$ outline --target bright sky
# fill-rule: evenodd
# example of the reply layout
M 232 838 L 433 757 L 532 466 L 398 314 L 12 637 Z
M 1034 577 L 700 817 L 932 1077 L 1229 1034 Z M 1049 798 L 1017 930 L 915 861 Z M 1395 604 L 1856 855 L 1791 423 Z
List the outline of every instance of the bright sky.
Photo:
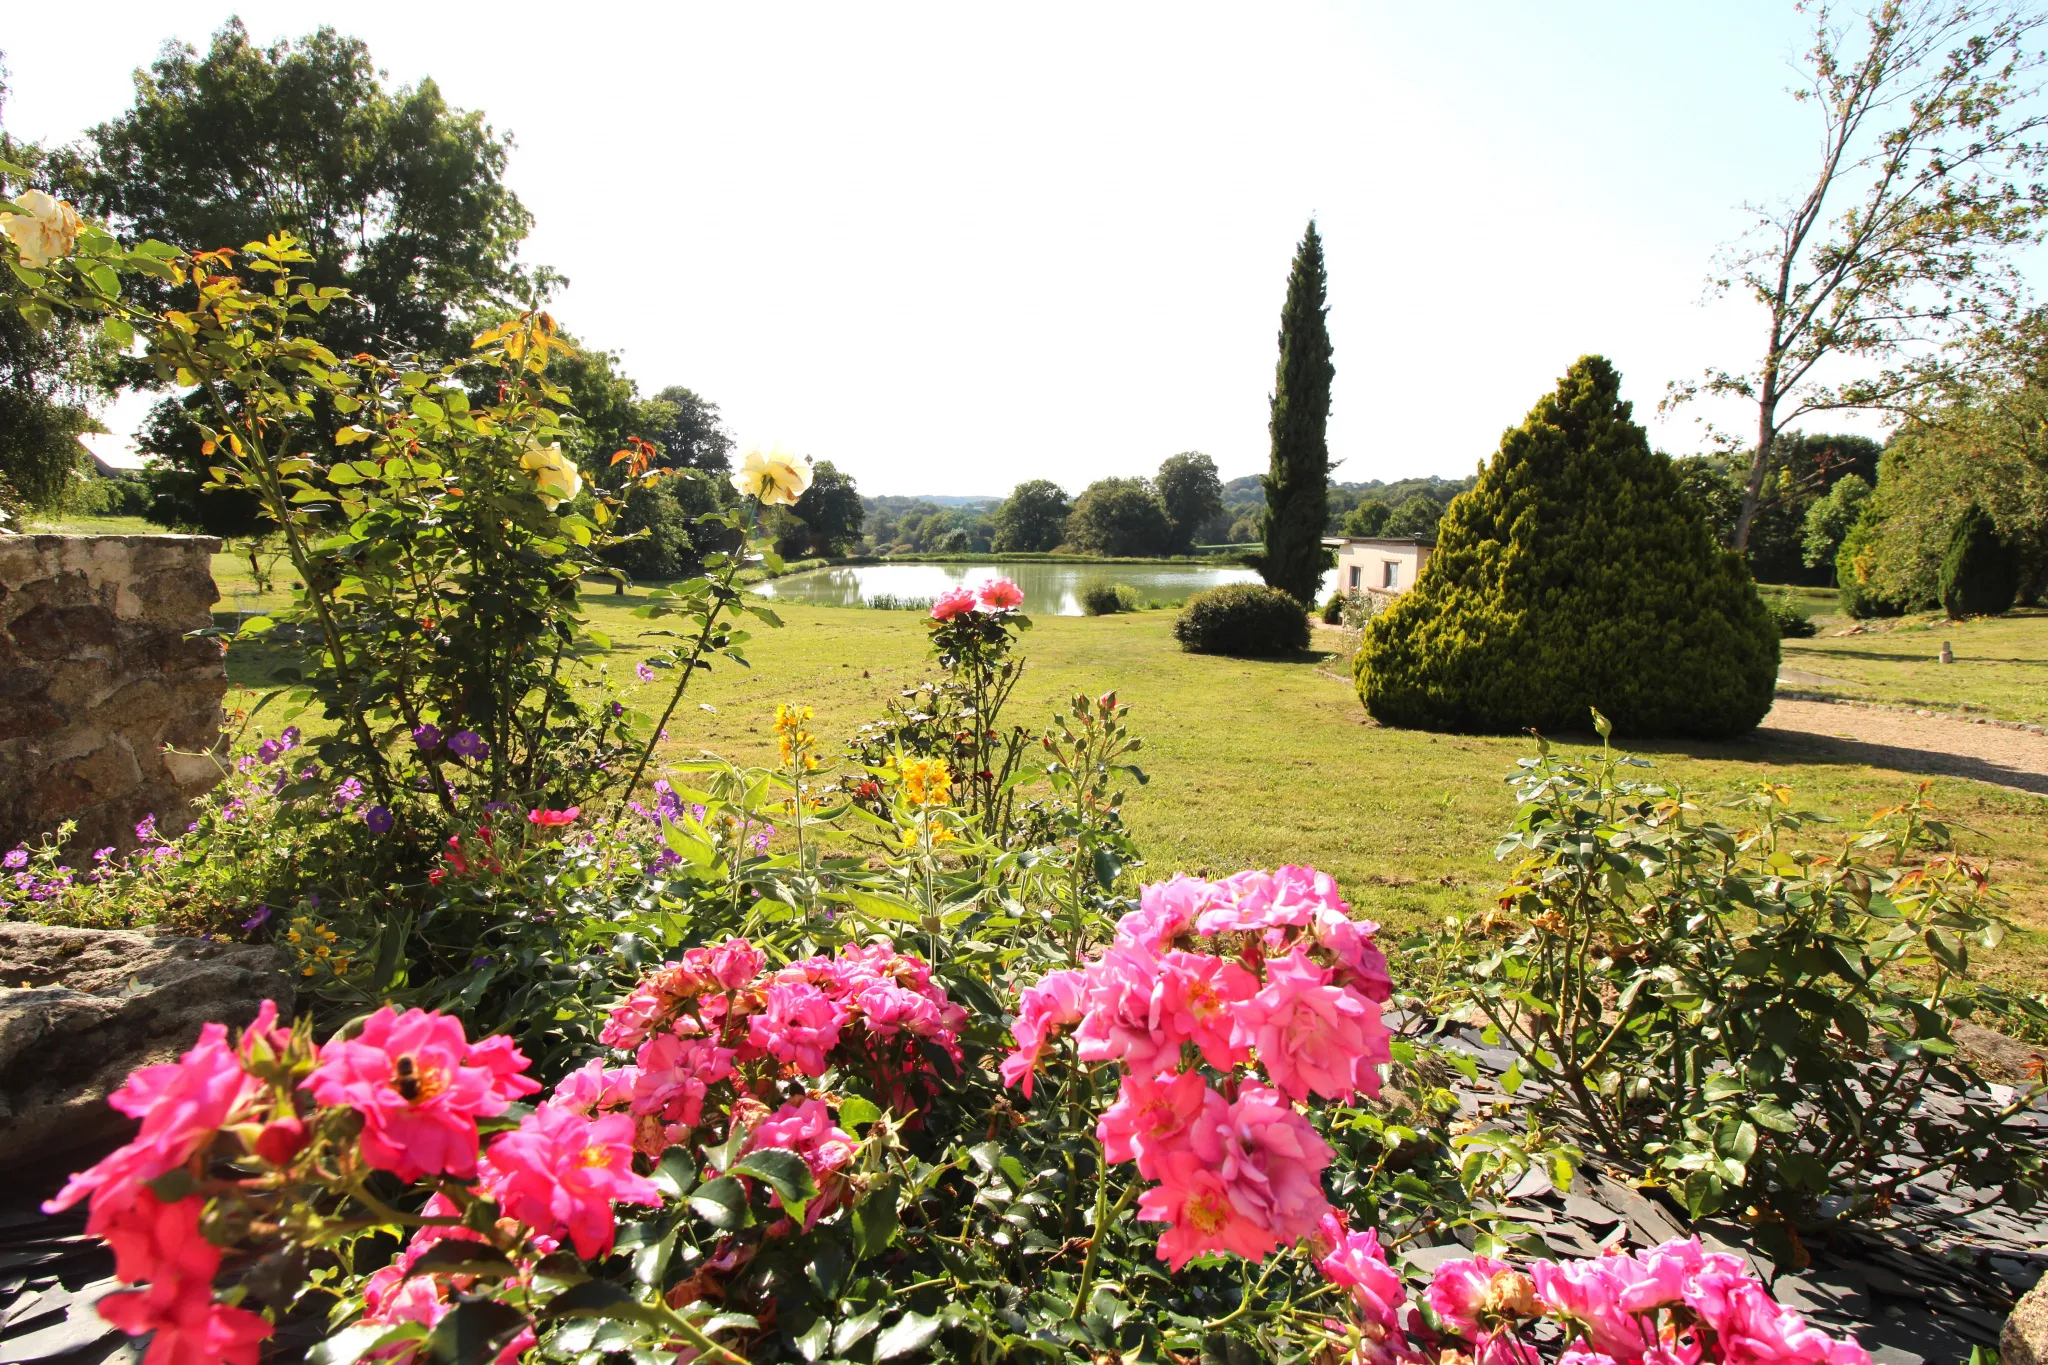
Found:
M 1033 476 L 1078 488 L 1103 475 L 1147 473 L 1174 451 L 1208 451 L 1227 478 L 1263 470 L 1278 313 L 1291 254 L 1311 214 L 1326 236 L 1336 377 L 1329 441 L 1343 480 L 1469 473 L 1579 353 L 1608 354 L 1656 443 L 1678 454 L 1702 448 L 1693 418 L 1656 418 L 1666 381 L 1753 361 L 1763 322 L 1751 304 L 1701 302 L 1712 251 L 1747 225 L 1739 204 L 1801 189 L 1818 140 L 1812 117 L 1784 93 L 1807 35 L 1789 0 L 1408 4 L 692 4 L 468 5 L 315 0 L 221 6 L 103 1 L 90 7 L 12 5 L 0 31 L 13 88 L 6 124 L 17 136 L 63 142 L 128 105 L 131 74 L 170 36 L 198 45 L 233 11 L 262 42 L 329 23 L 362 38 L 395 83 L 432 75 L 450 98 L 517 135 L 508 179 L 538 220 L 524 254 L 571 277 L 556 314 L 587 341 L 617 350 L 645 392 L 683 382 L 720 404 L 735 437 L 833 460 L 871 493 L 998 494 Z

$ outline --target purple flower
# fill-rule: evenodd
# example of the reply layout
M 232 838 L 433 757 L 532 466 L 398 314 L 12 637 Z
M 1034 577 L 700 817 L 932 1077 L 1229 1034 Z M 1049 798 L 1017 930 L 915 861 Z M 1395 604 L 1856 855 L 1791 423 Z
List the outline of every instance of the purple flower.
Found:
M 334 803 L 337 810 L 345 809 L 361 797 L 364 789 L 360 780 L 354 777 L 349 777 L 339 784 L 334 793 Z
M 158 864 L 178 860 L 181 855 L 175 847 L 169 844 L 163 844 L 153 850 L 152 855 Z
M 611 714 L 615 717 L 622 715 L 624 710 L 623 705 L 616 701 L 610 702 Z
M 298 747 L 301 739 L 301 732 L 298 726 L 290 726 L 280 733 L 279 740 L 286 751 Z
M 255 755 L 245 754 L 237 758 L 235 766 L 237 772 L 245 774 L 258 765 L 258 761 Z
M 775 831 L 774 826 L 766 826 L 759 832 L 754 835 L 750 841 L 753 852 L 759 854 L 764 853 Z
M 259 745 L 256 755 L 261 764 L 266 765 L 274 763 L 286 751 L 278 740 L 267 740 Z
M 0 864 L 8 868 L 21 868 L 26 866 L 29 860 L 29 854 L 25 848 L 17 848 L 6 853 L 4 858 L 0 858 Z
M 412 730 L 412 738 L 417 747 L 423 751 L 435 749 L 443 743 L 442 732 L 433 723 L 423 723 Z
M 483 808 L 488 813 L 499 813 L 513 809 L 510 803 L 499 801 L 486 802 Z
M 272 914 L 271 908 L 264 904 L 259 904 L 251 917 L 242 922 L 242 927 L 246 930 L 255 930 L 268 921 Z
M 153 841 L 157 838 L 156 824 L 154 814 L 145 816 L 134 828 L 134 832 L 138 841 L 146 843 Z
M 371 833 L 381 835 L 389 832 L 393 827 L 395 822 L 391 811 L 385 805 L 372 805 L 363 812 L 364 823 Z
M 635 664 L 635 675 L 643 682 L 652 682 L 655 677 L 654 669 L 645 661 Z
M 679 855 L 672 850 L 663 847 L 651 865 L 651 871 L 660 871 L 677 864 L 682 861 Z
M 465 759 L 479 759 L 486 755 L 490 749 L 488 743 L 474 731 L 465 729 L 456 732 L 445 741 L 450 751 Z

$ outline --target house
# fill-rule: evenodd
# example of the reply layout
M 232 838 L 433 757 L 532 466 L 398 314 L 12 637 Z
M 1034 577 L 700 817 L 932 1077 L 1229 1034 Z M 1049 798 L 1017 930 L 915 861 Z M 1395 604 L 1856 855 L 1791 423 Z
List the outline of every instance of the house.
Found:
M 1434 547 L 1434 537 L 1373 538 L 1369 537 L 1330 537 L 1322 542 L 1336 554 L 1336 590 L 1343 593 L 1366 592 L 1383 595 L 1398 595 L 1410 589 L 1417 580 Z

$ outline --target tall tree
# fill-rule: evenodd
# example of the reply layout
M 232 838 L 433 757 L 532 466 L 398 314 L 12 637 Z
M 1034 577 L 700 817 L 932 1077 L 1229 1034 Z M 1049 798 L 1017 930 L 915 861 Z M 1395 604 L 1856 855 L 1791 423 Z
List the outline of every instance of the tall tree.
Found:
M 1169 522 L 1171 553 L 1184 554 L 1191 552 L 1200 532 L 1223 516 L 1223 488 L 1214 460 L 1201 452 L 1185 452 L 1168 457 L 1162 464 L 1154 485 Z
M 861 538 L 865 511 L 853 477 L 839 470 L 829 461 L 820 461 L 814 466 L 812 483 L 792 509 L 808 530 L 808 552 L 820 555 L 843 554 Z
M 1263 524 L 1264 551 L 1259 566 L 1265 582 L 1311 604 L 1328 560 L 1323 546 L 1329 466 L 1326 430 L 1334 369 L 1327 325 L 1326 274 L 1321 240 L 1312 219 L 1292 263 L 1278 340 L 1279 352 L 1269 427 L 1271 446 L 1269 473 L 1262 479 L 1267 506 Z
M 1165 551 L 1170 533 L 1165 511 L 1149 481 L 1141 478 L 1112 477 L 1100 480 L 1086 488 L 1077 499 L 1067 523 L 1067 539 L 1087 552 L 1113 556 L 1153 556 Z
M 642 435 L 662 448 L 664 465 L 722 473 L 729 469 L 733 441 L 722 426 L 719 407 L 685 386 L 673 385 L 660 390 L 644 406 Z
M 993 548 L 998 551 L 1050 551 L 1065 540 L 1071 508 L 1063 489 L 1051 480 L 1037 479 L 1019 483 L 994 515 L 995 531 Z
M 1754 451 L 1729 545 L 1744 550 L 1777 465 L 1778 433 L 1805 414 L 1853 409 L 1908 412 L 1952 376 L 1963 342 L 2013 331 L 2027 307 L 2012 248 L 2037 240 L 2048 200 L 2039 72 L 2044 57 L 2034 41 L 2045 19 L 2023 0 L 1876 0 L 1858 22 L 1838 26 L 1825 4 L 1814 7 L 1814 39 L 1795 98 L 1819 111 L 1820 163 L 1802 199 L 1752 207 L 1751 232 L 1724 251 L 1716 291 L 1739 287 L 1759 304 L 1767 324 L 1760 353 L 1751 369 L 1710 369 L 1702 380 L 1672 385 L 1665 408 L 1704 393 L 1739 398 L 1755 413 L 1752 439 L 1726 436 L 1722 443 Z

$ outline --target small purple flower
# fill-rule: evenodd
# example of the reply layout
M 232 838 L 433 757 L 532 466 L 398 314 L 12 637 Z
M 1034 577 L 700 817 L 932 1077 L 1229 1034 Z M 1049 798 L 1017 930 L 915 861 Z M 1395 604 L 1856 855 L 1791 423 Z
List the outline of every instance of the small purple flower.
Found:
M 765 827 L 753 836 L 750 842 L 753 852 L 757 854 L 764 853 L 775 831 L 774 827 L 770 825 Z
M 485 803 L 483 809 L 487 812 L 495 814 L 504 812 L 513 809 L 512 804 L 502 801 L 493 801 Z
M 272 909 L 265 904 L 259 904 L 251 917 L 242 922 L 242 927 L 246 930 L 254 930 L 266 923 L 272 914 Z
M 624 710 L 622 703 L 615 701 L 610 702 L 611 714 L 615 717 L 622 715 Z
M 8 868 L 21 868 L 26 866 L 29 860 L 29 852 L 24 848 L 17 848 L 10 851 L 0 860 L 0 864 Z
M 267 740 L 259 745 L 256 756 L 261 764 L 266 765 L 274 764 L 285 751 L 279 740 Z
M 346 809 L 362 796 L 364 788 L 360 780 L 350 776 L 337 786 L 334 795 L 335 809 L 340 810 Z
M 156 824 L 154 814 L 146 815 L 134 828 L 137 840 L 144 843 L 151 842 L 157 838 Z
M 388 833 L 394 826 L 394 818 L 389 808 L 383 805 L 372 805 L 363 812 L 364 823 L 371 833 L 381 835 Z
M 471 969 L 493 964 L 496 960 L 494 956 L 486 955 L 477 955 L 471 959 L 468 965 Z
M 650 870 L 659 872 L 677 864 L 682 861 L 679 855 L 672 850 L 663 848 L 652 863 Z
M 114 846 L 105 846 L 95 851 L 92 856 L 96 863 L 105 864 L 112 859 L 116 851 Z
M 246 774 L 258 765 L 257 756 L 249 754 L 245 754 L 236 759 L 236 772 Z
M 445 741 L 450 751 L 465 759 L 480 759 L 489 752 L 489 744 L 474 731 L 465 729 L 456 732 Z
M 652 682 L 656 676 L 653 668 L 645 661 L 635 664 L 635 675 L 643 682 Z
M 412 730 L 412 740 L 420 750 L 427 751 L 440 747 L 443 742 L 443 736 L 438 727 L 431 723 L 423 723 Z
M 152 856 L 158 864 L 178 860 L 181 856 L 177 848 L 169 844 L 161 844 L 152 851 Z
M 280 734 L 279 740 L 286 751 L 298 747 L 301 739 L 301 732 L 298 726 L 289 726 Z

